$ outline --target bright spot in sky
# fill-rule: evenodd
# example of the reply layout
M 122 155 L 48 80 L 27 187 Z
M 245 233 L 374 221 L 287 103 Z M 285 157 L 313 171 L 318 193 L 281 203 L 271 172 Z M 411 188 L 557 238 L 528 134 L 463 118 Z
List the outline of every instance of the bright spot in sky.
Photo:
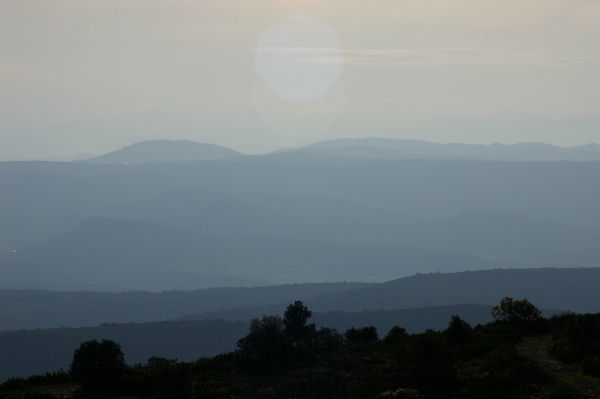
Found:
M 264 83 L 279 99 L 287 101 L 307 101 L 316 100 L 324 97 L 339 77 L 343 67 L 343 62 L 337 34 L 334 28 L 324 22 L 305 16 L 295 16 L 287 19 L 266 30 L 261 37 L 256 50 L 255 63 L 256 72 Z

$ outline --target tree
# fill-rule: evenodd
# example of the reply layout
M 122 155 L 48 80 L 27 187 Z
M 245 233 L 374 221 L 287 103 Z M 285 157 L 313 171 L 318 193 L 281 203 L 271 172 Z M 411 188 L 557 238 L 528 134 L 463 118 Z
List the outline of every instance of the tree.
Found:
M 74 353 L 70 370 L 71 376 L 76 380 L 81 382 L 83 386 L 83 390 L 88 392 L 111 391 L 118 387 L 126 367 L 124 356 L 118 343 L 110 340 L 103 340 L 100 342 L 96 340 L 84 341 Z
M 279 369 L 285 366 L 301 360 L 305 360 L 311 357 L 318 343 L 313 342 L 319 337 L 314 324 L 307 324 L 307 320 L 311 317 L 312 313 L 301 301 L 296 301 L 285 309 L 283 320 L 277 316 L 263 316 L 262 320 L 255 319 L 251 321 L 250 330 L 248 334 L 237 342 L 238 353 L 245 364 L 257 371 L 266 370 L 273 368 Z
M 471 326 L 467 322 L 463 320 L 457 315 L 453 315 L 450 322 L 448 327 L 445 332 L 447 340 L 451 344 L 455 345 L 459 345 L 465 343 L 471 337 L 473 332 Z
M 278 367 L 287 361 L 289 356 L 289 349 L 288 341 L 283 328 L 283 323 L 280 317 L 276 316 L 263 316 L 262 320 L 254 319 L 251 322 L 249 333 L 237 342 L 238 352 L 246 364 L 256 369 L 255 371 L 267 370 Z
M 320 328 L 315 335 L 316 339 L 315 340 L 314 350 L 318 353 L 330 353 L 334 352 L 339 351 L 343 348 L 344 343 L 344 339 L 342 335 L 334 329 L 330 328 Z
M 300 301 L 295 301 L 294 303 L 288 306 L 284 313 L 283 323 L 285 327 L 285 331 L 288 336 L 295 340 L 301 339 L 302 337 L 307 335 L 308 332 L 314 331 L 314 324 L 307 325 L 308 319 L 312 316 L 312 312 Z
M 493 307 L 491 312 L 493 319 L 511 322 L 531 322 L 540 319 L 541 315 L 541 311 L 525 298 L 518 300 L 516 300 L 510 297 L 505 297 L 501 300 L 500 304 Z
M 345 332 L 344 335 L 346 342 L 352 346 L 365 346 L 374 343 L 378 341 L 378 334 L 376 328 L 372 326 L 367 327 L 359 328 L 352 327 Z

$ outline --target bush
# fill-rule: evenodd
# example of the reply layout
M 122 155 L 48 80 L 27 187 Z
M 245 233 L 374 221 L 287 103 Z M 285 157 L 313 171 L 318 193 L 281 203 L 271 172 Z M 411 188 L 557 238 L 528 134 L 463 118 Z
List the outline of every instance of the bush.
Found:
M 600 315 L 594 314 L 586 314 L 584 315 L 573 315 L 567 316 L 555 321 L 561 328 L 554 332 L 550 348 L 550 352 L 552 356 L 563 362 L 568 363 L 580 364 L 583 368 L 584 372 L 593 375 L 600 375 Z
M 584 359 L 582 363 L 582 365 L 584 373 L 595 376 L 600 377 L 600 356 L 596 355 L 597 356 L 590 356 Z

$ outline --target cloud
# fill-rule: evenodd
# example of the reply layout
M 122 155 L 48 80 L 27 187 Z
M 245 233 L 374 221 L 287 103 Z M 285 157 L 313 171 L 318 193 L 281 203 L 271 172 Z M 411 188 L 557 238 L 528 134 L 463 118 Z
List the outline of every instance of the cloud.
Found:
M 384 48 L 380 49 L 360 48 L 341 49 L 335 48 L 291 47 L 257 47 L 249 50 L 260 52 L 283 54 L 287 54 L 298 62 L 313 63 L 340 63 L 351 66 L 412 66 L 416 67 L 450 65 L 469 65 L 492 66 L 510 65 L 536 67 L 558 67 L 584 63 L 597 63 L 599 58 L 582 54 L 543 50 L 517 51 L 509 51 L 475 48 L 454 47 L 413 49 L 407 48 Z

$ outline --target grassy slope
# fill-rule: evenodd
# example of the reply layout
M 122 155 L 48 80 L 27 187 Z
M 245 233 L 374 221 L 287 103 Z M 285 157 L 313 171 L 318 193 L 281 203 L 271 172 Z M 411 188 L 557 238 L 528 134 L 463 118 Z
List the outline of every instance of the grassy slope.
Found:
M 549 347 L 552 338 L 551 334 L 546 334 L 542 335 L 525 337 L 518 345 L 517 348 L 521 354 L 539 364 L 543 370 L 547 372 L 555 378 L 559 382 L 575 388 L 583 397 L 592 398 L 600 398 L 600 379 L 583 373 L 580 366 L 576 365 L 567 365 L 551 357 L 549 353 Z

